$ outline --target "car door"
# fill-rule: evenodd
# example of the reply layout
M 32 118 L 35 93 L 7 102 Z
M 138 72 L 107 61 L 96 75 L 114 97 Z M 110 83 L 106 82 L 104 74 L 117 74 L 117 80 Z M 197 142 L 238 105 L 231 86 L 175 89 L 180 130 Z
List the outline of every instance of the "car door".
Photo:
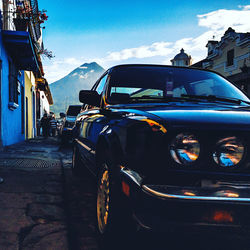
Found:
M 97 173 L 95 156 L 96 154 L 96 146 L 98 139 L 100 133 L 107 123 L 107 119 L 105 115 L 101 114 L 100 107 L 95 107 L 88 105 L 86 107 L 86 111 L 83 112 L 80 117 L 80 122 L 81 124 L 79 130 L 79 135 L 76 141 L 78 145 L 79 151 L 81 153 L 85 166 L 89 168 L 89 170 L 95 174 Z M 108 74 L 105 74 L 95 85 L 92 90 L 97 90 L 98 94 L 102 94 L 104 90 L 107 79 Z

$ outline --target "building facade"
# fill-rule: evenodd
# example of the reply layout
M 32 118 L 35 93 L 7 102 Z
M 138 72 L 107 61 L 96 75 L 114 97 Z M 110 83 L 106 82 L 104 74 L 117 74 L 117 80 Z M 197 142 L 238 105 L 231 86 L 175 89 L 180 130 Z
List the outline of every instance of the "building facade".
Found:
M 224 76 L 234 83 L 243 90 L 250 96 L 250 33 L 239 33 L 235 32 L 232 28 L 228 28 L 228 29 L 222 37 L 220 41 L 208 41 L 207 45 L 208 51 L 207 57 L 203 60 L 192 65 L 192 67 L 199 67 L 216 71 Z
M 9 55 L 5 49 L 3 45 L 3 40 L 0 35 L 0 44 L 1 52 L 0 56 L 1 60 L 0 71 L 1 86 L 0 101 L 0 108 L 1 112 L 0 119 L 0 139 L 1 145 L 7 145 L 15 143 L 21 141 L 25 139 L 25 129 L 24 116 L 25 112 L 24 108 L 24 87 L 25 89 L 24 80 L 24 75 L 22 71 L 18 71 L 16 75 L 12 75 L 11 71 L 11 67 L 14 67 L 12 59 Z
M 26 71 L 24 72 L 25 78 L 25 138 L 28 139 L 33 138 L 36 134 L 36 125 L 35 114 L 36 106 L 35 108 L 36 103 L 35 92 L 35 77 L 32 71 Z
M 40 54 L 43 48 L 39 18 L 38 4 L 37 0 L 14 0 L 12 1 L 0 0 L 0 8 L 1 12 L 0 19 L 0 92 L 0 142 L 1 146 L 5 146 L 25 140 L 36 136 L 37 119 L 36 114 L 37 100 L 36 90 L 37 92 L 36 79 L 44 76 Z
M 50 105 L 53 105 L 53 99 L 50 90 L 49 85 L 46 79 L 44 78 L 39 78 L 37 79 L 36 80 L 37 99 L 37 111 L 36 116 L 37 114 L 37 119 L 41 119 L 42 117 L 45 113 L 49 114 L 50 112 Z

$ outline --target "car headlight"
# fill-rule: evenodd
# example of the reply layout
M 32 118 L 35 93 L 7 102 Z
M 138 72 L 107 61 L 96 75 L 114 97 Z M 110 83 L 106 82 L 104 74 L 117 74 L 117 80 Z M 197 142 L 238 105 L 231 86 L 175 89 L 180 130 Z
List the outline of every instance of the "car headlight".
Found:
M 218 165 L 222 167 L 233 167 L 239 163 L 243 157 L 244 153 L 244 147 L 242 142 L 236 137 L 228 137 L 220 140 L 216 143 L 216 147 L 214 152 L 213 154 L 213 158 Z
M 189 165 L 193 163 L 198 159 L 200 152 L 200 144 L 198 140 L 195 135 L 181 133 L 176 136 L 172 142 L 170 146 L 170 152 L 172 157 L 176 163 L 184 165 Z

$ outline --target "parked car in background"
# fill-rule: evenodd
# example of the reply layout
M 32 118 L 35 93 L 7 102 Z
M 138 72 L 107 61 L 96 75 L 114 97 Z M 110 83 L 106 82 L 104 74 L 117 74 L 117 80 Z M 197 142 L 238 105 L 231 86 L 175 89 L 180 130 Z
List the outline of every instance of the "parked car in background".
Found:
M 250 227 L 250 220 L 248 214 L 250 207 L 250 100 L 245 94 L 219 74 L 209 71 L 191 68 L 155 65 L 120 65 L 107 70 L 95 84 L 91 90 L 82 90 L 79 95 L 80 101 L 87 104 L 84 111 L 78 115 L 74 131 L 75 137 L 72 162 L 73 172 L 78 174 L 87 169 L 97 178 L 97 199 L 96 203 L 97 219 L 97 228 L 102 239 L 107 242 L 119 236 L 123 237 L 136 228 L 135 223 L 143 228 L 159 231 L 169 231 L 183 229 L 191 229 L 195 232 L 201 229 L 211 229 L 210 233 L 218 227 L 220 231 L 227 230 L 241 231 Z
M 82 105 L 69 105 L 68 109 L 67 107 L 66 115 L 65 116 L 62 112 L 60 115 L 60 117 L 62 117 L 60 128 L 61 126 L 61 130 L 59 134 L 61 138 L 61 142 L 64 143 L 65 143 L 69 142 L 72 138 L 72 127 L 73 127 L 75 123 L 76 117 L 80 112 Z
M 57 134 L 60 135 L 61 135 L 63 125 L 64 121 L 63 123 L 64 120 L 65 115 L 66 116 L 64 113 L 60 113 L 60 117 L 58 118 L 57 119 Z

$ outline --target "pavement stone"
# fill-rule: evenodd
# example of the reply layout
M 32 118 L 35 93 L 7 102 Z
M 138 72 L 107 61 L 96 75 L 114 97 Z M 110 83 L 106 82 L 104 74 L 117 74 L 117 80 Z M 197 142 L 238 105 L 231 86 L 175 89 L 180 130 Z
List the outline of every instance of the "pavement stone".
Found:
M 98 244 L 95 238 L 91 237 L 84 237 L 80 239 L 81 242 L 83 247 L 81 248 L 84 250 L 95 250 L 99 248 Z
M 0 222 L 0 232 L 7 232 L 18 233 L 22 230 L 21 229 L 29 227 L 35 224 L 35 222 L 28 216 L 26 216 L 26 212 L 25 209 L 7 208 L 9 209 L 4 208 L 0 208 L 0 213 L 1 217 Z
M 52 235 L 53 236 L 60 234 L 65 235 L 66 233 L 66 225 L 64 225 L 60 223 L 56 222 L 58 223 L 51 223 L 42 225 L 42 224 L 34 226 L 28 235 L 24 239 L 22 243 L 22 247 L 25 249 L 32 247 L 33 247 L 36 245 L 41 244 L 41 242 L 43 239 L 44 238 Z
M 48 184 L 44 186 L 44 192 L 52 194 L 61 194 L 63 193 L 63 189 L 62 184 L 63 183 L 52 182 L 48 183 Z
M 18 234 L 14 233 L 12 233 L 0 232 L 0 242 L 1 250 L 18 250 L 19 243 Z
M 35 199 L 36 195 L 31 193 L 0 193 L 0 206 L 2 209 L 11 208 L 21 208 L 25 209 L 29 203 L 30 203 Z
M 62 204 L 63 202 L 63 197 L 61 196 L 56 195 L 44 194 L 45 195 L 39 194 L 41 195 L 36 195 L 35 198 L 35 202 L 38 203 L 56 204 Z
M 40 137 L 7 147 L 0 153 L 0 176 L 4 178 L 4 182 L 0 186 L 0 250 L 9 250 L 16 249 L 21 250 L 38 249 L 69 250 L 68 237 L 67 216 L 63 191 L 64 180 L 61 163 L 63 156 L 59 149 L 59 144 L 56 138 L 44 139 Z
M 29 204 L 33 202 L 34 203 L 57 204 L 59 205 L 63 203 L 63 199 L 61 196 L 48 194 L 44 194 L 24 193 L 1 193 L 0 191 L 0 207 L 3 208 L 21 208 L 25 209 L 28 205 Z
M 42 238 L 36 243 L 32 244 L 30 244 L 24 247 L 25 250 L 35 250 L 33 249 L 40 250 L 66 250 L 68 249 L 67 244 L 67 239 L 66 241 L 67 236 L 66 232 L 60 232 L 56 233 L 53 233 Z
M 31 217 L 32 218 L 37 219 L 41 218 L 50 221 L 56 221 L 65 219 L 64 210 L 61 208 L 55 205 L 50 205 L 38 203 L 36 204 L 33 203 L 28 206 L 27 215 Z

